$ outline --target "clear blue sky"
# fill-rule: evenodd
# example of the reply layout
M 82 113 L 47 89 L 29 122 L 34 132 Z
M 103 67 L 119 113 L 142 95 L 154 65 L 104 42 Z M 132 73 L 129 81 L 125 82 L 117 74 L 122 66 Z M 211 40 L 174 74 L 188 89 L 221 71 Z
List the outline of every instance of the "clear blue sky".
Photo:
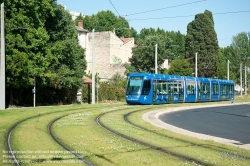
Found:
M 142 28 L 158 28 L 158 27 L 167 31 L 179 31 L 183 34 L 186 34 L 188 23 L 194 20 L 194 16 L 199 13 L 202 13 L 206 10 L 212 11 L 215 24 L 215 31 L 216 31 L 220 47 L 225 47 L 230 45 L 232 41 L 232 37 L 241 32 L 250 32 L 250 0 L 57 0 L 57 3 L 65 5 L 67 10 L 75 12 L 79 12 L 85 15 L 91 15 L 103 10 L 111 10 L 116 15 L 124 16 L 129 22 L 130 26 L 136 29 L 138 34 Z

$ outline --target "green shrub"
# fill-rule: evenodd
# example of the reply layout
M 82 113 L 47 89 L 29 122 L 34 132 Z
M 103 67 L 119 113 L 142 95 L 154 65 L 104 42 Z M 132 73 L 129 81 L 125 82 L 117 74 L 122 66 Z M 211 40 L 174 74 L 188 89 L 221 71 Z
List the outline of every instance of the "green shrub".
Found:
M 123 101 L 125 98 L 125 88 L 122 87 L 117 85 L 113 85 L 108 82 L 104 82 L 100 83 L 100 88 L 98 88 L 98 101 L 102 102 L 103 101 L 111 100 L 118 101 Z M 91 103 L 92 92 L 91 85 L 84 84 L 82 90 L 82 101 L 85 103 Z M 97 88 L 95 91 L 95 92 L 97 96 Z

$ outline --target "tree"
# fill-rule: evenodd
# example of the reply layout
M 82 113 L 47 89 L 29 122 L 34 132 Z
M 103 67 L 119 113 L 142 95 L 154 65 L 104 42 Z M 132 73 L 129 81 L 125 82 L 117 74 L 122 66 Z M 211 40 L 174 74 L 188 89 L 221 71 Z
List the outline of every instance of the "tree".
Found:
M 61 6 L 57 6 L 55 11 L 55 15 L 47 19 L 46 26 L 48 32 L 50 36 L 50 42 L 48 49 L 48 54 L 50 59 L 49 69 L 51 76 L 48 80 L 51 86 L 56 87 L 60 84 L 60 87 L 67 88 L 71 89 L 81 85 L 82 83 L 82 77 L 86 68 L 86 64 L 85 55 L 84 49 L 79 45 L 77 37 L 77 32 L 74 23 L 71 18 L 71 15 L 65 10 Z
M 154 73 L 155 71 L 155 44 L 157 44 L 158 45 L 157 50 L 157 62 L 158 70 L 161 70 L 161 65 L 164 61 L 164 59 L 169 59 L 170 56 L 171 58 L 173 54 L 170 49 L 171 45 L 171 39 L 167 37 L 160 35 L 149 35 L 142 40 L 138 41 L 138 47 L 137 47 L 132 50 L 133 54 L 131 59 L 130 57 L 129 61 L 131 62 L 131 66 L 133 66 L 137 72 L 147 72 Z
M 217 78 L 222 79 L 227 79 L 227 59 L 224 55 L 224 51 L 221 47 L 219 50 L 218 57 L 218 58 L 217 75 L 216 73 L 217 77 Z
M 143 39 L 144 41 L 147 37 L 148 36 L 152 35 L 163 36 L 164 38 L 168 38 L 171 39 L 171 44 L 169 48 L 170 49 L 172 53 L 171 56 L 168 57 L 169 61 L 170 62 L 175 59 L 178 58 L 183 58 L 185 54 L 185 35 L 181 34 L 178 30 L 178 32 L 170 31 L 166 31 L 162 29 L 158 28 L 157 29 L 151 28 L 147 29 L 146 28 L 142 29 L 139 35 L 137 35 L 136 41 L 137 45 L 139 43 L 143 43 Z
M 166 69 L 162 69 L 161 66 L 166 58 L 170 63 L 174 60 L 177 59 L 184 57 L 185 49 L 184 45 L 185 43 L 185 35 L 182 35 L 179 31 L 177 32 L 172 32 L 174 31 L 169 32 L 159 28 L 156 29 L 152 28 L 147 29 L 145 28 L 140 31 L 140 34 L 137 35 L 136 40 L 137 47 L 133 49 L 133 55 L 131 59 L 130 60 L 131 64 L 126 64 L 125 66 L 127 75 L 130 72 L 150 72 L 154 73 L 155 67 L 155 44 L 157 44 L 158 45 L 157 50 L 157 55 L 158 71 L 162 73 L 166 73 Z
M 19 1 L 5 0 L 5 11 L 6 49 L 6 64 L 8 64 L 6 67 L 6 86 L 9 87 L 10 93 L 10 104 L 13 105 L 13 88 L 26 88 L 33 84 L 33 80 L 34 76 L 39 78 L 43 78 L 48 76 L 47 70 L 49 62 L 46 53 L 47 43 L 49 39 L 49 35 L 44 27 L 45 22 L 47 17 L 54 14 L 54 10 L 55 0 L 46 0 L 39 2 L 35 0 L 23 1 Z M 44 82 L 44 79 L 40 80 Z
M 250 63 L 250 33 L 242 32 L 233 37 L 232 43 L 231 45 L 235 53 L 234 55 L 235 61 L 237 61 L 239 63 L 243 63 L 243 66 L 248 66 Z
M 198 76 L 207 77 L 212 77 L 216 76 L 217 70 L 217 59 L 219 46 L 218 45 L 217 35 L 214 29 L 214 23 L 211 11 L 205 10 L 205 12 L 200 14 L 195 15 L 195 20 L 194 20 L 188 24 L 187 29 L 186 42 L 185 44 L 186 54 L 185 58 L 188 58 L 191 65 L 194 70 L 195 64 L 195 54 L 197 51 L 198 55 Z
M 128 21 L 123 17 L 120 16 L 118 17 L 112 12 L 108 10 L 109 11 L 101 11 L 96 14 L 94 14 L 90 16 L 85 16 L 83 20 L 84 24 L 84 28 L 88 30 L 88 31 L 92 31 L 94 28 L 96 32 L 107 31 L 114 31 L 114 29 L 117 36 L 131 37 L 135 37 L 135 36 L 137 33 L 135 29 L 134 28 L 130 28 Z
M 234 36 L 233 37 L 233 38 L 231 46 L 231 57 L 230 64 L 231 68 L 230 69 L 234 71 L 236 75 L 236 82 L 239 83 L 240 83 L 240 65 L 241 63 L 243 67 L 245 66 L 249 67 L 250 65 L 250 33 L 242 32 Z
M 192 76 L 192 70 L 193 72 L 192 68 L 191 68 L 189 63 L 188 60 L 184 59 L 177 59 L 173 60 L 168 71 L 168 74 L 174 75 L 187 76 Z
M 6 65 L 6 84 L 10 91 L 7 95 L 10 95 L 10 105 L 14 104 L 13 101 L 13 89 L 16 89 L 16 95 L 20 90 L 24 91 L 29 88 L 31 97 L 31 88 L 33 85 L 34 78 L 36 76 L 37 88 L 44 88 L 49 87 L 50 90 L 59 83 L 66 88 L 76 87 L 81 84 L 81 80 L 86 64 L 84 57 L 84 50 L 79 46 L 77 38 L 77 31 L 69 13 L 57 5 L 55 0 L 46 0 L 39 2 L 32 0 L 26 2 L 20 1 L 13 1 L 7 0 L 5 3 L 5 9 L 6 37 L 6 63 L 9 65 Z
M 180 58 L 182 58 L 183 59 L 185 55 L 185 35 L 181 34 L 180 31 L 175 32 L 173 31 L 169 32 L 165 32 L 167 33 L 166 35 L 170 38 L 171 38 L 173 42 L 172 43 L 171 47 L 172 47 L 171 49 L 174 55 L 173 59 Z
M 235 61 L 234 55 L 234 51 L 232 47 L 233 46 L 228 46 L 219 51 L 222 53 L 223 53 L 224 60 L 222 61 L 226 61 L 228 60 L 230 61 L 229 66 L 230 66 L 229 69 L 229 75 L 230 80 L 234 80 L 235 82 L 239 82 L 239 77 L 238 78 L 237 80 L 237 75 L 239 76 L 239 64 L 236 64 Z M 221 64 L 219 62 L 218 67 L 218 72 L 219 72 Z M 220 78 L 221 78 L 219 73 L 218 76 Z M 225 65 L 226 64 L 222 65 L 225 66 Z M 222 62 L 221 60 L 220 62 Z

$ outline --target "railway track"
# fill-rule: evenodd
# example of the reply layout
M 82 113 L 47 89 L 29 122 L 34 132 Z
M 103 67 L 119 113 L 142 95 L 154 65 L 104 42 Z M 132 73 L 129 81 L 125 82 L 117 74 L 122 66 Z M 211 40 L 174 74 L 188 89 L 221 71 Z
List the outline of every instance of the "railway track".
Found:
M 113 111 L 109 112 L 103 113 L 96 117 L 96 123 L 103 128 L 108 131 L 118 136 L 128 140 L 134 143 L 136 143 L 149 148 L 152 149 L 156 150 L 161 152 L 178 158 L 198 165 L 204 165 L 208 166 L 213 164 L 207 164 L 196 159 L 191 157 L 189 157 L 185 155 L 179 154 L 175 152 L 165 149 L 159 146 L 156 146 L 146 142 L 138 140 L 139 139 L 134 138 L 116 131 L 117 130 L 112 129 L 103 123 L 102 123 L 100 119 L 107 114 L 110 113 L 115 112 Z M 135 112 L 142 111 L 146 109 L 140 109 L 142 110 L 138 110 L 130 112 L 124 115 L 124 121 L 130 124 L 143 130 L 145 130 L 146 129 L 142 128 L 141 127 L 134 124 L 128 120 L 128 116 Z M 148 130 L 146 130 L 150 132 L 152 131 Z M 157 134 L 159 133 L 155 133 L 153 134 Z
M 21 166 L 21 162 L 18 159 L 14 152 L 14 149 L 12 147 L 11 140 L 11 136 L 13 132 L 16 128 L 17 126 L 26 121 L 31 119 L 40 117 L 41 115 L 41 114 L 37 114 L 39 115 L 32 116 L 21 120 L 17 122 L 12 126 L 10 128 L 7 133 L 5 141 L 6 142 L 7 150 L 10 156 L 8 156 L 12 159 L 11 162 L 12 164 L 16 166 Z M 58 143 L 56 140 L 57 140 L 51 129 L 52 126 L 55 121 L 58 120 L 63 117 L 69 115 L 69 114 L 62 116 L 59 118 L 54 119 L 53 121 L 49 123 L 48 127 L 49 131 L 49 133 L 54 140 Z M 73 154 L 78 158 L 78 159 L 89 165 L 93 165 L 87 161 L 84 161 L 84 160 L 81 156 Z M 78 108 L 76 109 L 72 109 L 66 110 L 63 112 L 75 111 L 81 109 L 81 111 L 85 109 L 81 108 Z M 58 111 L 53 111 L 42 115 L 42 116 L 57 113 L 61 113 Z M 58 144 L 63 147 L 65 149 L 66 146 L 62 146 L 64 145 L 61 143 Z M 66 149 L 67 151 L 74 152 L 68 148 Z M 93 108 L 95 107 L 90 107 Z M 73 112 L 76 113 L 78 112 Z
M 21 120 L 16 123 L 9 129 L 6 139 L 6 141 L 5 141 L 7 145 L 7 151 L 8 151 L 10 155 L 13 160 L 12 161 L 13 165 L 20 166 L 21 166 L 21 164 L 18 160 L 12 148 L 10 138 L 11 140 L 11 135 L 14 130 L 17 126 L 23 122 L 24 122 L 30 119 L 39 117 L 41 115 L 38 115 L 34 116 Z
M 182 160 L 185 161 L 198 165 L 214 165 L 212 164 L 203 162 L 198 159 L 188 156 L 182 153 L 173 152 L 171 149 L 164 148 L 159 145 L 156 145 L 148 143 L 148 141 L 142 141 L 139 139 L 132 136 L 134 135 L 127 135 L 123 133 L 120 132 L 114 128 L 108 125 L 101 121 L 101 119 L 107 116 L 118 111 L 124 111 L 128 109 L 124 114 L 120 115 L 120 117 L 123 117 L 124 121 L 130 125 L 135 127 L 142 131 L 144 131 L 164 137 L 177 140 L 186 143 L 188 143 L 195 146 L 196 144 L 187 141 L 162 134 L 155 131 L 153 131 L 138 125 L 129 120 L 129 116 L 137 112 L 139 112 L 147 110 L 152 110 L 152 107 L 148 108 L 148 107 L 139 108 L 138 106 L 137 108 L 129 106 L 125 106 L 127 107 L 119 108 L 120 107 L 110 109 L 105 112 L 98 115 L 95 119 L 96 123 L 104 129 L 120 137 L 130 141 L 136 144 L 141 145 L 147 148 L 158 151 L 162 153 Z M 92 166 L 93 164 L 85 159 L 85 158 L 65 145 L 59 138 L 57 138 L 52 129 L 54 124 L 62 118 L 70 115 L 79 113 L 79 107 L 78 109 L 74 109 L 65 111 L 64 112 L 60 117 L 54 117 L 54 119 L 47 123 L 47 129 L 48 133 L 54 141 L 67 151 L 74 155 L 76 159 L 81 162 Z M 46 114 L 41 114 L 26 118 L 17 122 L 12 126 L 8 132 L 6 139 L 8 150 L 12 156 L 13 162 L 13 164 L 19 166 L 22 164 L 18 162 L 18 159 L 13 152 L 14 151 L 11 145 L 11 133 L 15 130 L 17 126 L 24 122 L 33 118 L 37 118 L 40 116 L 56 113 L 63 113 L 61 112 L 55 111 L 57 112 L 50 112 Z M 198 145 L 204 148 L 209 148 L 205 145 L 204 146 L 200 145 Z M 83 110 L 90 109 L 88 108 L 82 109 L 81 107 L 81 113 Z M 89 108 L 93 110 L 94 107 Z M 70 111 L 75 111 L 73 112 L 68 112 Z
M 69 148 L 58 139 L 55 135 L 52 130 L 52 127 L 54 123 L 62 118 L 67 116 L 72 114 L 66 114 L 68 115 L 64 115 L 55 119 L 49 123 L 48 127 L 48 131 L 50 135 L 53 139 L 56 142 L 67 151 L 74 155 L 75 157 L 84 163 L 90 166 L 93 166 L 93 164 L 88 161 L 82 157 L 82 156 L 78 154 L 74 151 Z

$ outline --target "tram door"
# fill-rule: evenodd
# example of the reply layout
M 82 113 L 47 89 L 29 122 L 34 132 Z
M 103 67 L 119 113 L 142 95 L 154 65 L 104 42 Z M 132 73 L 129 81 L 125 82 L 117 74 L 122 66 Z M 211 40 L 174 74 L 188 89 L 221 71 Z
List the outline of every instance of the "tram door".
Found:
M 198 101 L 202 101 L 202 100 L 203 92 L 202 94 L 203 90 L 203 83 L 198 82 Z
M 157 94 L 157 83 L 158 85 L 157 80 L 153 80 L 153 99 L 152 99 L 154 104 L 155 102 L 156 104 Z
M 176 82 L 178 83 L 179 95 L 179 102 L 183 102 L 184 98 L 184 91 L 183 86 L 184 88 L 184 83 L 185 82 L 181 81 Z
M 172 103 L 173 99 L 173 86 L 172 81 L 167 81 L 167 86 L 168 98 L 168 102 L 171 103 Z
M 172 94 L 173 92 L 172 97 L 173 95 L 172 101 L 176 103 L 177 102 L 183 102 L 184 93 L 183 88 L 183 81 L 173 81 L 173 86 L 172 90 L 173 88 Z

